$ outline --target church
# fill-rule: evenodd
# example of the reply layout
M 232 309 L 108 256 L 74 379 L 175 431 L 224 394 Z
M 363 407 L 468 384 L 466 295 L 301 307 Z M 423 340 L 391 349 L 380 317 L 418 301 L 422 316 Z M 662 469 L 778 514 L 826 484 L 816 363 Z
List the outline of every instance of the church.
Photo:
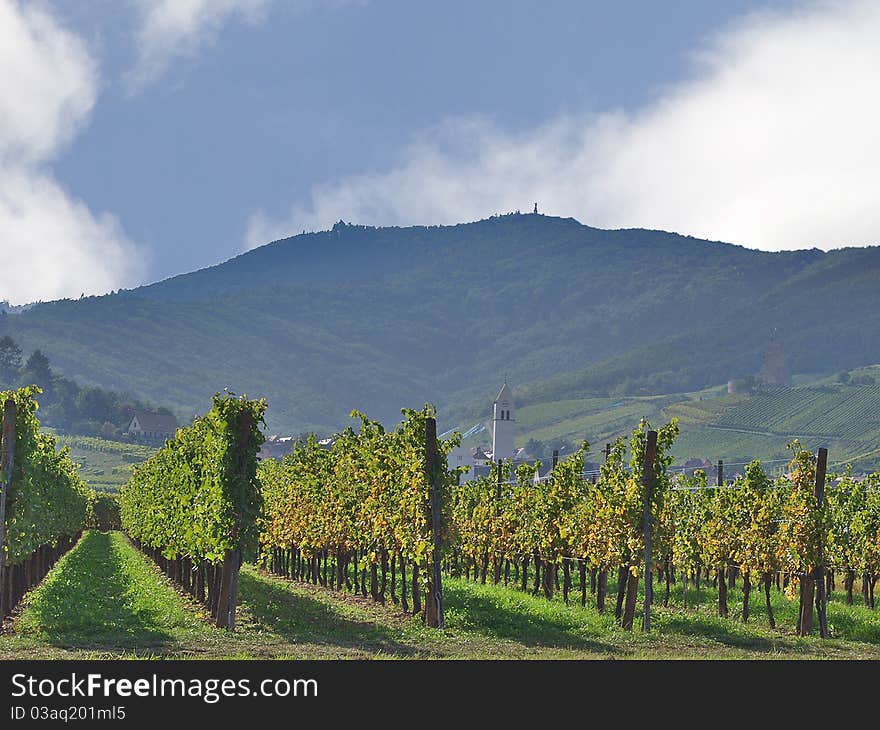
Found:
M 514 440 L 515 418 L 511 390 L 505 381 L 493 404 L 492 437 L 492 452 L 490 458 L 495 461 L 512 459 L 515 457 Z
M 515 410 L 511 388 L 505 380 L 493 403 L 491 423 L 486 424 L 486 429 L 490 432 L 492 440 L 491 450 L 478 447 L 458 446 L 448 454 L 448 465 L 450 469 L 465 466 L 470 466 L 469 472 L 461 477 L 462 481 L 468 481 L 477 477 L 489 474 L 491 462 L 499 460 L 517 462 L 522 450 L 514 447 L 515 427 Z

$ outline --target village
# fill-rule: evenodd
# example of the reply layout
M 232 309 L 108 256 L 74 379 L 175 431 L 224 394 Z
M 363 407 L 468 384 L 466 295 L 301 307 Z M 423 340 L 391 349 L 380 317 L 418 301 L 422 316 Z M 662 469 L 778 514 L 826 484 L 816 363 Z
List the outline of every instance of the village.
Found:
M 545 482 L 550 478 L 555 458 L 566 459 L 576 447 L 562 439 L 557 448 L 547 448 L 547 444 L 530 439 L 525 446 L 515 446 L 518 436 L 513 387 L 505 380 L 493 401 L 486 420 L 475 424 L 462 432 L 462 444 L 451 449 L 447 456 L 448 469 L 460 469 L 459 484 L 490 476 L 494 462 L 505 462 L 515 469 L 519 464 L 541 462 L 534 478 L 535 483 Z M 782 392 L 792 389 L 792 377 L 787 365 L 783 344 L 774 333 L 768 344 L 760 371 L 752 376 L 730 379 L 725 391 L 732 396 L 752 395 L 763 391 Z M 699 470 L 705 473 L 708 485 L 728 484 L 744 472 L 752 457 L 726 462 L 722 459 L 710 459 L 707 455 L 690 453 L 668 468 L 676 483 L 679 476 L 692 476 Z M 300 436 L 271 434 L 267 437 L 259 452 L 258 459 L 281 459 L 292 451 Z M 595 443 L 588 433 L 583 436 L 592 445 L 584 464 L 583 478 L 594 483 L 599 479 L 601 464 L 608 452 L 611 443 Z M 788 458 L 764 459 L 760 460 L 769 473 L 787 477 Z M 320 446 L 330 450 L 336 440 L 336 436 L 324 436 L 317 441 Z M 865 474 L 856 470 L 849 476 L 856 482 L 863 481 Z M 845 477 L 836 474 L 828 481 L 834 487 Z M 453 429 L 439 435 L 448 437 L 455 433 Z M 870 376 L 859 376 L 868 383 Z
M 493 463 L 500 461 L 511 464 L 514 469 L 520 464 L 541 461 L 541 466 L 535 477 L 535 481 L 547 481 L 553 466 L 552 459 L 524 446 L 515 446 L 516 435 L 516 410 L 512 386 L 505 381 L 493 401 L 489 418 L 484 422 L 475 425 L 464 433 L 465 440 L 473 440 L 485 433 L 492 440 L 475 445 L 464 444 L 452 448 L 446 457 L 449 469 L 464 469 L 459 478 L 462 483 L 490 475 Z M 297 441 L 297 436 L 273 434 L 267 437 L 259 452 L 259 459 L 281 459 L 292 451 Z M 697 469 L 703 469 L 712 480 L 717 473 L 717 464 L 703 458 L 689 458 L 678 470 L 691 474 Z M 598 477 L 599 463 L 587 460 L 584 469 L 584 478 L 595 482 Z M 318 439 L 319 446 L 330 449 L 336 438 L 331 436 Z M 571 445 L 566 445 L 554 451 L 561 458 L 566 458 L 572 449 Z M 448 431 L 440 437 L 450 436 L 454 431 Z

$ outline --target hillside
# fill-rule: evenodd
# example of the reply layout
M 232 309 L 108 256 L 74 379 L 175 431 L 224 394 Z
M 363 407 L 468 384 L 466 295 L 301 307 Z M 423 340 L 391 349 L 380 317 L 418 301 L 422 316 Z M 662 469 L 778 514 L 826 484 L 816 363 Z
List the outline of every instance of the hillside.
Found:
M 517 446 L 525 446 L 532 440 L 547 444 L 562 443 L 575 444 L 586 438 L 592 443 L 592 460 L 601 460 L 601 451 L 605 444 L 620 436 L 626 437 L 643 416 L 656 425 L 675 417 L 679 419 L 680 433 L 673 450 L 678 465 L 691 458 L 726 461 L 728 474 L 742 470 L 743 463 L 760 458 L 770 469 L 782 469 L 791 454 L 785 444 L 796 438 L 814 452 L 820 445 L 829 448 L 832 468 L 851 462 L 856 470 L 876 470 L 880 465 L 880 384 L 839 383 L 835 378 L 819 378 L 800 383 L 792 388 L 768 388 L 752 394 L 728 395 L 724 386 L 694 392 L 656 396 L 641 396 L 570 399 L 525 406 L 517 411 Z M 880 366 L 855 371 L 862 379 L 866 376 L 880 383 Z M 491 438 L 485 431 L 467 439 L 469 445 L 488 444 Z
M 570 219 L 531 215 L 505 215 L 451 227 L 375 228 L 338 224 L 331 231 L 299 235 L 264 246 L 216 266 L 145 287 L 100 297 L 45 303 L 2 317 L 2 327 L 26 349 L 42 348 L 65 375 L 168 405 L 184 420 L 205 409 L 213 392 L 224 388 L 268 398 L 271 431 L 334 430 L 345 424 L 352 407 L 384 420 L 395 420 L 401 406 L 434 402 L 441 410 L 441 424 L 452 426 L 480 417 L 504 373 L 516 386 L 519 405 L 601 396 L 630 397 L 653 393 L 694 391 L 758 370 L 773 330 L 783 342 L 792 372 L 828 373 L 880 361 L 880 311 L 875 283 L 880 275 L 880 248 L 770 253 L 656 231 L 595 229 Z
M 91 437 L 57 435 L 57 446 L 69 448 L 72 461 L 79 465 L 80 476 L 93 488 L 99 491 L 115 492 L 132 477 L 132 468 L 141 463 L 155 453 L 156 448 L 145 445 L 113 441 Z

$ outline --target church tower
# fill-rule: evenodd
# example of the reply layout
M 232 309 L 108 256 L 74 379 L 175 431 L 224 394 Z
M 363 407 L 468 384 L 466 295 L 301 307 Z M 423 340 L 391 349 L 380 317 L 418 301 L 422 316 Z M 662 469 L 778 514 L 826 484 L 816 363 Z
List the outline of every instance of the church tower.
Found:
M 515 424 L 514 411 L 511 390 L 505 381 L 493 404 L 493 458 L 496 462 L 500 459 L 512 459 L 514 454 L 514 434 Z
M 763 366 L 758 376 L 765 385 L 791 387 L 791 375 L 787 366 L 783 342 L 777 336 L 775 328 L 765 353 Z

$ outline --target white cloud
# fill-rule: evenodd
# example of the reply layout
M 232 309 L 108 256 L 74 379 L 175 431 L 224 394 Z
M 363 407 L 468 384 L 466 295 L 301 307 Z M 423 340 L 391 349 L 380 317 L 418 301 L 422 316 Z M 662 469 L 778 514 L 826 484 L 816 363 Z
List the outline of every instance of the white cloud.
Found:
M 20 6 L 13 0 L 3 0 L 0 4 L 0 68 L 4 69 L 0 83 L 0 160 L 38 161 L 49 157 L 76 133 L 95 102 L 97 73 L 95 65 L 84 46 L 77 37 L 62 30 L 49 13 L 37 6 Z
M 132 76 L 132 80 L 136 88 L 155 80 L 179 57 L 193 56 L 206 44 L 211 43 L 222 26 L 236 16 L 247 22 L 257 22 L 262 19 L 270 0 L 136 0 L 141 18 L 136 40 L 138 58 Z
M 31 170 L 7 169 L 0 178 L 0 246 L 3 262 L 0 272 L 0 298 L 19 303 L 106 292 L 121 285 L 130 283 L 139 268 L 140 256 L 126 238 L 116 217 L 106 214 L 95 216 L 84 203 L 69 196 L 51 176 Z
M 97 95 L 97 68 L 80 38 L 61 27 L 43 5 L 25 5 L 12 0 L 0 0 L 0 66 L 4 71 L 0 79 L 0 297 L 16 303 L 107 291 L 117 285 L 129 284 L 139 265 L 140 256 L 111 215 L 94 216 L 85 204 L 71 197 L 54 179 L 47 166 L 88 119 Z
M 876 143 L 880 120 L 880 6 L 875 2 L 817 3 L 789 13 L 757 13 L 722 31 L 699 50 L 693 76 L 668 88 L 662 98 L 633 114 L 614 112 L 588 118 L 560 118 L 526 134 L 511 135 L 482 120 L 451 121 L 431 131 L 405 151 L 401 162 L 388 171 L 362 175 L 318 186 L 279 220 L 260 212 L 251 217 L 245 244 L 250 247 L 305 229 L 323 228 L 338 219 L 376 225 L 455 222 L 531 206 L 537 200 L 544 213 L 571 215 L 596 226 L 658 228 L 773 250 L 880 243 L 880 144 Z
M 135 40 L 137 59 L 129 78 L 131 89 L 135 91 L 156 80 L 178 59 L 196 56 L 204 47 L 213 43 L 224 25 L 235 20 L 255 25 L 264 22 L 270 6 L 276 0 L 134 0 L 139 17 Z M 321 6 L 330 8 L 365 4 L 368 0 L 286 0 L 287 8 L 302 11 Z

